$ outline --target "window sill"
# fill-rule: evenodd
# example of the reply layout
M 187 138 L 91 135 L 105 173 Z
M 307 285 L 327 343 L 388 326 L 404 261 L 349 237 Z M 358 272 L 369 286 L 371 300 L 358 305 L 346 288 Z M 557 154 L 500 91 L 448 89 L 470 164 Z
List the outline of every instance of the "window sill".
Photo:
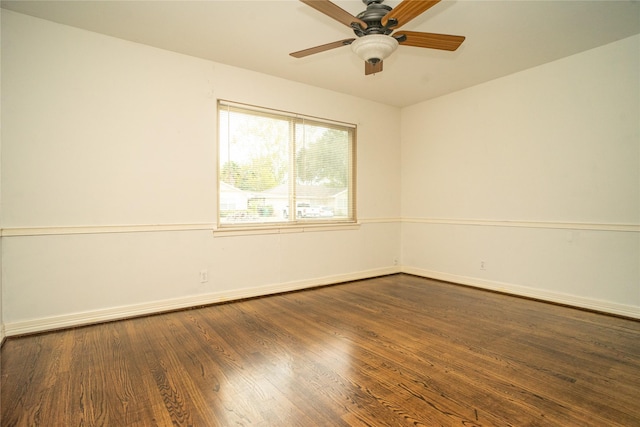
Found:
M 223 237 L 268 234 L 281 234 L 326 231 L 337 231 L 356 230 L 360 228 L 360 223 L 356 222 L 335 223 L 335 222 L 327 224 L 316 223 L 300 224 L 263 224 L 252 226 L 245 225 L 241 226 L 226 226 L 217 228 L 213 230 L 214 237 Z

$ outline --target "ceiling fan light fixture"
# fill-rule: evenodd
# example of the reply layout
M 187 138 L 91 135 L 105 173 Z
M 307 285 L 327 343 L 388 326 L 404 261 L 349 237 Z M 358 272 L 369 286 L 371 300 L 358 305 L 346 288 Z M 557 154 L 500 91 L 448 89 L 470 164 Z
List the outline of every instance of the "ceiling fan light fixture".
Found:
M 373 64 L 374 64 L 385 59 L 393 53 L 398 46 L 398 41 L 394 38 L 388 35 L 376 34 L 370 34 L 356 39 L 351 44 L 352 51 L 362 59 Z

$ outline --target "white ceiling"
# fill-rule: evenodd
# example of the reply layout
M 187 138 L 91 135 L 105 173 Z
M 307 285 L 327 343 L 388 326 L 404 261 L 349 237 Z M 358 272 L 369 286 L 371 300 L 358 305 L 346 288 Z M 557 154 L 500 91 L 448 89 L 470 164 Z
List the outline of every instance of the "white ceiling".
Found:
M 640 33 L 640 1 L 622 0 L 590 1 L 568 0 L 553 1 L 541 0 L 467 0 L 443 1 L 402 27 L 406 30 L 463 35 L 467 38 L 457 52 L 451 52 L 402 46 L 384 62 L 384 72 L 365 77 L 363 63 L 347 46 L 300 59 L 291 58 L 288 53 L 354 36 L 350 29 L 296 0 L 216 1 L 2 1 L 3 8 L 112 36 L 252 70 L 396 106 L 405 106 L 471 86 Z M 354 16 L 366 8 L 360 0 L 334 1 Z M 387 0 L 385 4 L 396 6 L 400 0 Z

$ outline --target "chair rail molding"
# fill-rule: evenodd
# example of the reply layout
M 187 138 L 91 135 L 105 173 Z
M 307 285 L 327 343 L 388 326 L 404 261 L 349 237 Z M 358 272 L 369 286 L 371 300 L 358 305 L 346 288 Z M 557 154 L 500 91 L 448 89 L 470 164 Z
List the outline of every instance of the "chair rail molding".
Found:
M 553 229 L 582 230 L 605 231 L 632 232 L 640 232 L 640 224 L 595 223 L 571 222 L 533 221 L 507 220 L 466 219 L 440 218 L 407 217 L 402 219 L 402 223 L 415 223 L 468 226 L 503 227 L 530 228 Z

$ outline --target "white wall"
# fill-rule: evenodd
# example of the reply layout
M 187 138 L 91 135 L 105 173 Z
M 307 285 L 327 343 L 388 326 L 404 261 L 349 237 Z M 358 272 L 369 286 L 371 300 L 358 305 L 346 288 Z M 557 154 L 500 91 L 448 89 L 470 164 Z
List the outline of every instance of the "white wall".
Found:
M 639 38 L 635 37 L 405 109 L 391 107 L 227 66 L 92 33 L 2 10 L 2 133 L 0 183 L 2 238 L 1 316 L 9 335 L 83 323 L 402 271 L 640 317 L 640 266 Z M 358 213 L 363 225 L 354 230 L 216 237 L 211 232 L 216 210 L 216 98 L 221 98 L 358 124 Z M 209 282 L 200 284 L 199 271 L 209 270 Z M 400 255 L 402 267 L 392 265 Z
M 211 62 L 96 34 L 11 12 L 2 11 L 2 196 L 4 319 L 8 335 L 158 310 L 352 279 L 397 271 L 392 262 L 400 255 L 399 192 L 400 178 L 399 109 Z M 354 230 L 220 237 L 214 237 L 211 228 L 216 220 L 216 98 L 221 98 L 358 124 L 358 213 L 363 225 Z M 199 271 L 209 270 L 209 282 L 200 284 Z
M 403 262 L 409 272 L 463 283 L 640 317 L 640 35 L 407 108 L 402 111 L 402 234 Z
M 0 232 L 0 346 L 5 338 L 5 331 L 3 313 L 3 307 L 2 296 L 3 292 L 2 277 L 2 252 L 3 254 L 2 245 L 2 233 Z M 0 101 L 0 219 L 2 215 L 1 181 L 2 172 L 1 174 L 2 165 L 1 159 L 2 147 L 2 122 L 1 111 L 2 107 Z M 0 9 L 0 31 L 1 29 L 1 18 L 3 13 L 2 9 Z M 0 65 L 0 83 L 1 81 L 1 67 Z M 1 84 L 0 86 L 0 100 L 1 98 Z M 0 45 L 1 43 L 1 30 L 0 32 Z M 0 230 L 1 232 L 1 223 L 0 225 Z

